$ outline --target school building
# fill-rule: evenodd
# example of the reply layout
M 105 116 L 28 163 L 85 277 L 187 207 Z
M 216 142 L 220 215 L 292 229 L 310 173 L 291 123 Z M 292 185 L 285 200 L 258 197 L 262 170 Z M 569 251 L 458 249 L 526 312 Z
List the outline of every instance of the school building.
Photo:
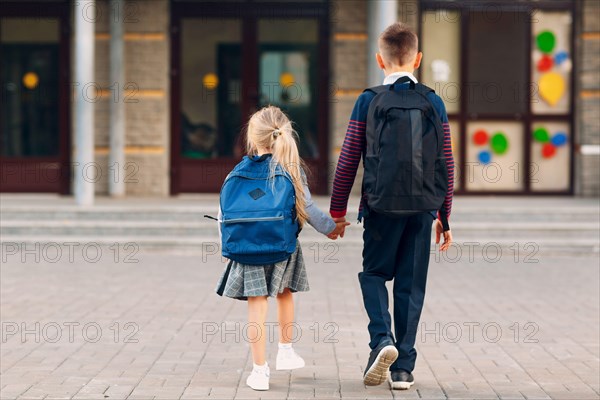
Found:
M 375 66 L 376 39 L 381 30 L 398 19 L 417 31 L 424 57 L 416 78 L 433 88 L 445 101 L 452 128 L 459 194 L 491 194 L 600 196 L 600 2 L 596 0 L 481 1 L 311 0 L 282 1 L 238 0 L 19 1 L 1 0 L 0 5 L 0 77 L 1 81 L 0 140 L 1 192 L 50 192 L 76 196 L 82 193 L 164 197 L 187 193 L 217 193 L 224 177 L 240 158 L 244 149 L 240 134 L 249 115 L 262 105 L 273 104 L 285 109 L 295 123 L 300 139 L 301 154 L 311 168 L 313 192 L 329 194 L 335 166 L 354 101 L 364 88 L 381 83 L 382 75 Z

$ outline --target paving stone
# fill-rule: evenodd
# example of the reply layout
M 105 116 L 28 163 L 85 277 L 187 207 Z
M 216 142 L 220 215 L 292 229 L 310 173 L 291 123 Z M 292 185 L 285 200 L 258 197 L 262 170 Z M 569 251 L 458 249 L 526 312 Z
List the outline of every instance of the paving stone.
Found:
M 294 347 L 307 363 L 305 368 L 293 371 L 275 371 L 278 335 L 271 336 L 266 351 L 272 369 L 271 390 L 265 393 L 254 392 L 244 384 L 252 365 L 249 349 L 240 332 L 246 319 L 246 303 L 218 297 L 212 292 L 223 267 L 221 263 L 201 263 L 198 255 L 165 251 L 139 252 L 139 263 L 125 266 L 105 259 L 97 263 L 10 262 L 1 264 L 1 310 L 3 329 L 12 322 L 34 331 L 36 321 L 43 326 L 79 322 L 72 342 L 66 329 L 56 344 L 33 332 L 22 339 L 20 333 L 6 338 L 0 349 L 2 378 L 1 399 L 29 399 L 119 399 L 313 399 L 568 399 L 599 399 L 599 330 L 598 253 L 577 256 L 541 255 L 538 264 L 515 263 L 512 255 L 492 264 L 481 257 L 456 263 L 431 262 L 426 302 L 417 339 L 416 384 L 408 391 L 391 391 L 387 383 L 378 387 L 365 387 L 361 379 L 369 355 L 367 321 L 356 276 L 360 268 L 360 247 L 349 247 L 338 253 L 339 263 L 326 263 L 306 257 L 311 292 L 295 294 L 298 325 L 302 333 Z M 96 323 L 103 332 L 97 343 L 82 335 L 83 324 Z M 124 328 L 126 322 L 134 323 L 136 343 L 123 340 L 133 330 Z M 276 322 L 276 306 L 271 301 L 267 321 Z M 208 327 L 218 330 L 207 336 Z

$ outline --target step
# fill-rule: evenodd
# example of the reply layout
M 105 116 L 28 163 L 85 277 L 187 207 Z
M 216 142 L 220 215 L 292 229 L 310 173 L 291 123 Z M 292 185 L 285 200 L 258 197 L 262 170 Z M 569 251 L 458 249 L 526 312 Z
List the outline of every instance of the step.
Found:
M 1 222 L 0 233 L 4 237 L 14 235 L 67 235 L 75 237 L 84 236 L 124 236 L 134 238 L 141 236 L 161 236 L 190 237 L 217 234 L 218 230 L 216 221 L 208 220 L 199 222 L 161 221 L 92 221 L 88 220 L 82 221 L 67 220 L 63 221 L 23 221 L 10 220 Z M 598 224 L 591 222 L 580 222 L 574 223 L 556 222 L 452 222 L 453 232 L 457 235 L 468 235 L 478 237 L 512 238 L 516 239 L 527 238 L 590 238 L 598 237 Z M 356 230 L 354 225 L 348 231 Z
M 93 236 L 85 237 L 34 235 L 12 235 L 2 238 L 1 248 L 3 260 L 13 254 L 19 255 L 23 249 L 29 251 L 39 249 L 43 252 L 52 252 L 55 247 L 60 247 L 66 252 L 70 248 L 80 251 L 84 246 L 91 247 L 99 247 L 114 250 L 116 245 L 123 252 L 129 254 L 144 251 L 160 250 L 214 255 L 219 253 L 220 243 L 218 235 L 209 235 L 183 238 L 168 236 L 139 236 L 134 238 L 126 236 Z M 477 256 L 485 253 L 494 258 L 499 248 L 505 256 L 509 255 L 513 256 L 518 249 L 520 258 L 539 254 L 550 255 L 568 254 L 572 256 L 588 256 L 592 254 L 600 255 L 600 247 L 597 240 L 591 239 L 581 239 L 570 242 L 563 239 L 547 238 L 529 241 L 518 241 L 511 239 L 497 239 L 483 240 L 477 237 L 467 236 L 455 241 L 453 248 L 447 254 L 447 258 L 452 259 L 457 257 L 457 250 L 466 258 L 471 251 Z M 346 248 L 355 248 L 363 245 L 362 236 L 354 234 L 347 234 L 345 238 L 332 241 L 321 235 L 301 236 L 300 240 L 305 256 L 319 251 L 322 257 L 334 255 Z M 432 254 L 436 253 L 435 247 L 432 247 Z
M 217 208 L 208 209 L 166 210 L 162 209 L 150 210 L 95 210 L 91 211 L 75 210 L 3 210 L 0 214 L 0 225 L 4 226 L 13 222 L 25 222 L 33 226 L 46 222 L 53 222 L 75 223 L 92 222 L 96 223 L 105 222 L 122 224 L 126 222 L 147 222 L 151 221 L 163 223 L 183 223 L 192 222 L 200 224 L 205 223 L 209 225 L 215 222 L 204 217 L 204 215 L 217 216 Z M 476 223 L 495 224 L 508 222 L 513 223 L 525 221 L 532 223 L 544 224 L 548 223 L 593 224 L 600 227 L 600 214 L 591 210 L 570 210 L 562 212 L 558 211 L 550 213 L 543 210 L 522 210 L 518 212 L 510 210 L 482 210 L 472 212 L 458 211 L 453 212 L 451 219 L 452 226 L 464 223 Z M 350 213 L 346 216 L 348 221 L 354 222 L 358 219 L 356 213 Z

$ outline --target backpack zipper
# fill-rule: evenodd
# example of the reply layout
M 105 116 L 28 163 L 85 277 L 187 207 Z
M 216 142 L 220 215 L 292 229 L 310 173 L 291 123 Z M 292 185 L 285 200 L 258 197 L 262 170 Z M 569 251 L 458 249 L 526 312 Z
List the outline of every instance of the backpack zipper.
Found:
M 256 222 L 275 221 L 279 221 L 284 219 L 284 216 L 277 216 L 275 217 L 267 217 L 245 218 L 240 218 L 227 220 L 223 220 L 223 223 L 227 224 L 230 223 L 241 223 Z

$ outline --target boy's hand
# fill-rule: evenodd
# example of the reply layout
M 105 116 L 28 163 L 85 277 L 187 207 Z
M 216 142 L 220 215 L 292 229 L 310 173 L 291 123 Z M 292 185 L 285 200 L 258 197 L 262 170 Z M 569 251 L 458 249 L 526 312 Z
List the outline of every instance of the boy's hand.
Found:
M 336 228 L 326 236 L 332 240 L 336 240 L 339 236 L 344 237 L 345 229 L 346 225 L 347 226 L 351 224 L 344 219 L 346 218 L 333 218 L 334 222 L 336 222 Z
M 444 239 L 443 243 L 440 247 L 440 251 L 446 251 L 450 246 L 452 242 L 452 235 L 451 230 L 445 231 L 444 233 L 442 224 L 440 220 L 436 220 L 436 244 L 439 244 L 441 235 L 443 235 Z

